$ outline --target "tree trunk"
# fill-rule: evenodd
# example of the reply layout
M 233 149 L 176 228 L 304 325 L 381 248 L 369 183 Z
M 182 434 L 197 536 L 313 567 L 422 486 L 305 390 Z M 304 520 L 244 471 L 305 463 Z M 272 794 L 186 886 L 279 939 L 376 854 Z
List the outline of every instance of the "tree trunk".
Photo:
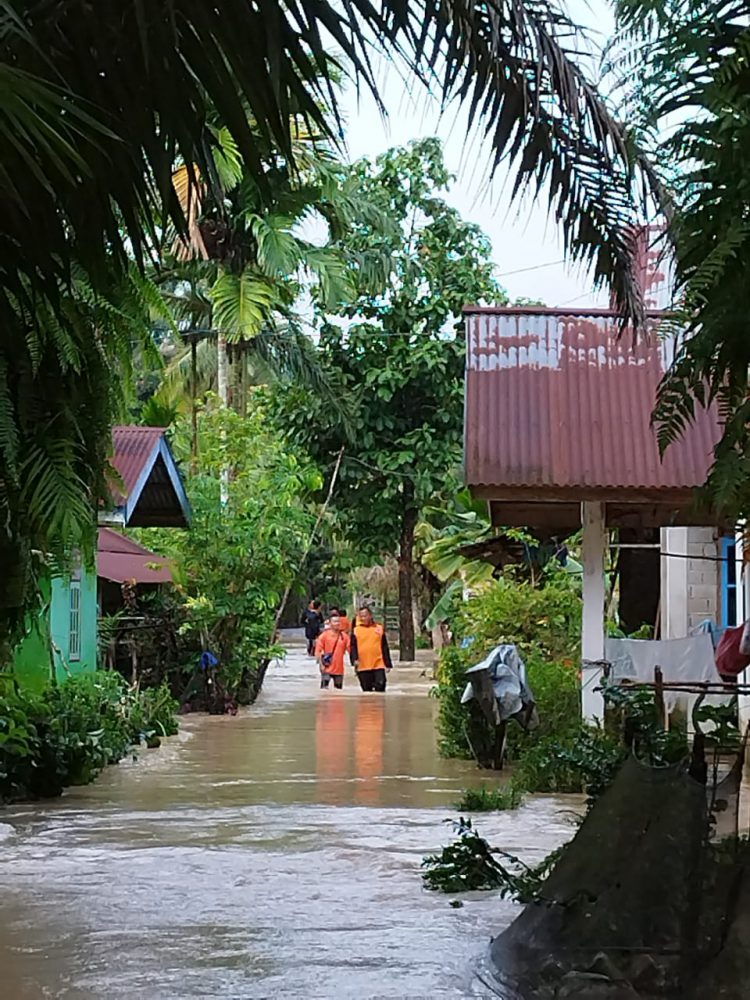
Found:
M 404 498 L 406 505 L 402 521 L 399 556 L 398 561 L 399 595 L 399 659 L 404 662 L 415 661 L 415 635 L 413 611 L 413 557 L 414 535 L 418 517 L 418 510 L 408 503 L 413 499 L 413 488 L 404 491 Z
M 226 337 L 219 333 L 217 340 L 217 387 L 219 399 L 223 406 L 228 406 L 229 400 L 229 372 L 228 349 Z
M 217 340 L 217 384 L 219 400 L 224 407 L 228 407 L 229 397 L 229 368 L 227 342 L 225 335 L 219 334 Z M 220 476 L 220 495 L 222 507 L 227 504 L 229 496 L 229 469 L 222 469 Z

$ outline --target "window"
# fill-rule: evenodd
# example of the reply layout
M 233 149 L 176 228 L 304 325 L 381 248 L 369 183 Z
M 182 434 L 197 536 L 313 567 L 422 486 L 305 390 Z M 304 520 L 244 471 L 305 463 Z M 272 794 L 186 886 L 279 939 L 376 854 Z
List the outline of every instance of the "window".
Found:
M 68 650 L 68 657 L 70 661 L 76 661 L 80 660 L 81 654 L 81 585 L 80 580 L 71 580 L 69 585 L 70 603 L 69 637 Z
M 721 626 L 726 627 L 731 627 L 738 624 L 738 597 L 736 551 L 736 541 L 734 535 L 721 539 L 721 591 L 722 595 L 721 606 Z

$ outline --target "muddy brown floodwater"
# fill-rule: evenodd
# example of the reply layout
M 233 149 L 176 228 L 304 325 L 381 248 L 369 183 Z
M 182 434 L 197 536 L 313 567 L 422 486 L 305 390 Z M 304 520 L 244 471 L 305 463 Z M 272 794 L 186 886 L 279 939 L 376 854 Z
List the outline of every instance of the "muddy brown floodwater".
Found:
M 466 894 L 462 909 L 450 908 L 448 897 L 421 888 L 420 859 L 448 841 L 452 832 L 444 822 L 462 789 L 481 778 L 471 763 L 441 760 L 435 752 L 434 700 L 428 697 L 429 683 L 417 669 L 394 670 L 387 696 L 359 694 L 350 678 L 343 693 L 318 691 L 314 666 L 296 649 L 271 668 L 259 703 L 237 718 L 192 717 L 185 720 L 180 735 L 135 761 L 111 768 L 95 783 L 48 804 L 8 808 L 0 816 L 0 996 L 10 999 L 98 1000 L 188 998 L 442 998 L 492 995 L 473 973 L 492 936 L 510 922 L 517 908 L 494 893 Z M 570 801 L 540 796 L 514 812 L 478 816 L 477 827 L 495 845 L 534 861 L 571 836 Z

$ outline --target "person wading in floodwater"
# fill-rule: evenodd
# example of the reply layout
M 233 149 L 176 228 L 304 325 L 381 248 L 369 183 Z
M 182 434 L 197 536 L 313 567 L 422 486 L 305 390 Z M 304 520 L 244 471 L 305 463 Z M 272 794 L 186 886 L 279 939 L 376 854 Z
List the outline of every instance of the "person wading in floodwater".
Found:
M 341 631 L 348 635 L 351 633 L 352 626 L 345 609 L 335 606 L 331 606 L 329 610 L 329 619 L 333 616 L 338 615 L 340 619 Z M 326 622 L 326 627 L 328 627 L 329 621 Z
M 323 616 L 320 610 L 321 606 L 321 601 L 312 599 L 302 616 L 302 624 L 305 629 L 305 633 L 307 641 L 307 652 L 309 656 L 315 655 L 315 647 L 316 641 L 321 632 L 323 625 Z
M 335 688 L 340 690 L 343 686 L 344 668 L 344 656 L 350 649 L 350 637 L 341 630 L 341 621 L 339 615 L 331 615 L 328 622 L 328 627 L 318 637 L 315 647 L 315 654 L 318 661 L 321 677 L 321 688 L 328 688 L 331 679 Z
M 383 626 L 375 622 L 370 607 L 361 607 L 358 613 L 357 620 L 352 632 L 350 657 L 363 691 L 385 692 L 387 674 L 392 668 L 392 662 L 386 634 Z

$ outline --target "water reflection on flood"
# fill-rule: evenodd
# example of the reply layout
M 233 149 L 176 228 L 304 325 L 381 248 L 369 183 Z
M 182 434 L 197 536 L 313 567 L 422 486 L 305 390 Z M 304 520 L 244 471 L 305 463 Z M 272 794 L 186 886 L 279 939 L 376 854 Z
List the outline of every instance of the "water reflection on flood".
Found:
M 360 694 L 349 677 L 344 692 L 319 691 L 313 666 L 297 653 L 271 671 L 260 704 L 238 718 L 189 718 L 180 736 L 134 763 L 110 769 L 97 783 L 50 804 L 6 809 L 0 849 L 0 961 L 7 998 L 228 998 L 461 997 L 486 995 L 472 978 L 472 963 L 516 911 L 494 894 L 471 894 L 461 909 L 451 909 L 447 898 L 421 890 L 419 860 L 450 839 L 445 820 L 462 788 L 480 778 L 468 762 L 444 761 L 436 756 L 433 718 L 436 705 L 419 670 L 394 672 L 387 696 Z M 504 850 L 535 860 L 570 836 L 569 802 L 541 797 L 514 813 L 481 816 L 477 822 L 481 832 Z

